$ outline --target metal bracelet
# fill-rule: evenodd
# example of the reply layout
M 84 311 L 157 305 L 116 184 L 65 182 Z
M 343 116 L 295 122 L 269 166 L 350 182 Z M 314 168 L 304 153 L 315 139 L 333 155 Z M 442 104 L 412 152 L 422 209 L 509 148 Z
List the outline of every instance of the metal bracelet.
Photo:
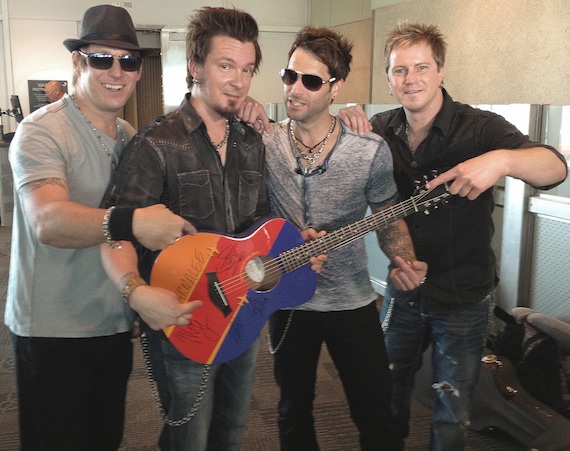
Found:
M 106 212 L 104 216 L 103 223 L 103 233 L 107 244 L 112 248 L 116 250 L 122 249 L 122 245 L 118 244 L 118 242 L 112 239 L 109 227 L 110 218 L 112 213 L 116 206 L 111 206 Z
M 123 300 L 125 304 L 129 305 L 129 298 L 132 293 L 136 288 L 140 286 L 144 286 L 148 285 L 144 279 L 139 276 L 132 273 L 128 273 L 130 274 L 121 289 L 121 295 Z

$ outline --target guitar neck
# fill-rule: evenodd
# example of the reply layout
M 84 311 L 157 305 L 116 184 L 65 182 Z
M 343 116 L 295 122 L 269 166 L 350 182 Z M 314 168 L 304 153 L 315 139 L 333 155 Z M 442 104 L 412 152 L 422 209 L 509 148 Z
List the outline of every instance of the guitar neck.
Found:
M 344 226 L 317 239 L 296 247 L 280 254 L 278 258 L 281 268 L 286 272 L 291 272 L 308 263 L 309 259 L 313 256 L 329 253 L 363 237 L 369 233 L 385 227 L 413 213 L 427 210 L 437 200 L 448 196 L 446 186 L 444 194 L 434 197 L 432 190 L 421 193 L 395 205 L 384 209 L 348 225 Z

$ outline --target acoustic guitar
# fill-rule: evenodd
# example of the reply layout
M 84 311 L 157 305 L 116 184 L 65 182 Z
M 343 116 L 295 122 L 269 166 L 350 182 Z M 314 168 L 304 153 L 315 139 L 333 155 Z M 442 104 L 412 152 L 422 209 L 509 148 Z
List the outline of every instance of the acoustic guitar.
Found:
M 239 356 L 249 348 L 258 336 L 270 315 L 276 310 L 298 306 L 310 300 L 316 290 L 317 274 L 309 268 L 310 257 L 329 253 L 413 213 L 423 211 L 428 213 L 430 207 L 436 206 L 450 196 L 446 185 L 441 185 L 432 190 L 424 190 L 408 199 L 327 234 L 313 241 L 305 242 L 296 226 L 282 218 L 268 219 L 251 227 L 243 235 L 235 236 L 204 232 L 182 237 L 159 254 L 153 266 L 150 281 L 151 286 L 161 287 L 175 292 L 182 303 L 200 299 L 204 304 L 192 312 L 193 318 L 188 326 L 172 326 L 164 329 L 165 336 L 185 356 L 197 362 L 206 364 L 226 362 Z

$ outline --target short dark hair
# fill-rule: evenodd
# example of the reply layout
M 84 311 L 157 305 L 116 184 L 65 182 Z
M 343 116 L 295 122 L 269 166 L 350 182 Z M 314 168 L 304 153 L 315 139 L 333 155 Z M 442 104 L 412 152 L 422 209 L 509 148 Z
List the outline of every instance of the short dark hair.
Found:
M 186 53 L 187 61 L 192 60 L 202 65 L 210 51 L 212 39 L 216 36 L 225 36 L 236 39 L 243 43 L 250 42 L 254 45 L 256 58 L 255 61 L 254 73 L 257 72 L 262 59 L 261 50 L 258 41 L 259 32 L 257 23 L 251 15 L 241 10 L 218 7 L 203 7 L 195 12 L 195 14 L 191 17 L 187 28 L 186 43 Z M 193 81 L 193 77 L 188 70 L 187 79 L 188 86 L 190 87 Z
M 436 25 L 430 24 L 413 23 L 406 20 L 398 22 L 395 28 L 387 34 L 387 39 L 384 51 L 384 55 L 386 66 L 386 73 L 388 72 L 390 64 L 390 56 L 393 50 L 397 48 L 410 46 L 425 43 L 431 47 L 433 57 L 437 64 L 439 71 L 445 64 L 445 59 L 447 43 L 445 41 L 445 37 Z
M 350 72 L 350 66 L 352 59 L 351 53 L 353 46 L 350 41 L 335 31 L 325 27 L 316 27 L 306 26 L 297 35 L 288 55 L 290 59 L 296 49 L 300 48 L 311 53 L 321 62 L 326 65 L 331 76 L 336 78 L 336 80 L 345 80 Z

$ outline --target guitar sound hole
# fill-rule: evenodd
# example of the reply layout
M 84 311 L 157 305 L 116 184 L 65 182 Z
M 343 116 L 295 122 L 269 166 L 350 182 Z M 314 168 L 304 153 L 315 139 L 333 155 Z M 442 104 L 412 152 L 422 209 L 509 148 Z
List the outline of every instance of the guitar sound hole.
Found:
M 279 281 L 280 271 L 278 266 L 274 259 L 268 256 L 257 256 L 248 261 L 245 267 L 245 273 L 248 284 L 252 289 L 259 291 L 268 291 L 275 287 Z

